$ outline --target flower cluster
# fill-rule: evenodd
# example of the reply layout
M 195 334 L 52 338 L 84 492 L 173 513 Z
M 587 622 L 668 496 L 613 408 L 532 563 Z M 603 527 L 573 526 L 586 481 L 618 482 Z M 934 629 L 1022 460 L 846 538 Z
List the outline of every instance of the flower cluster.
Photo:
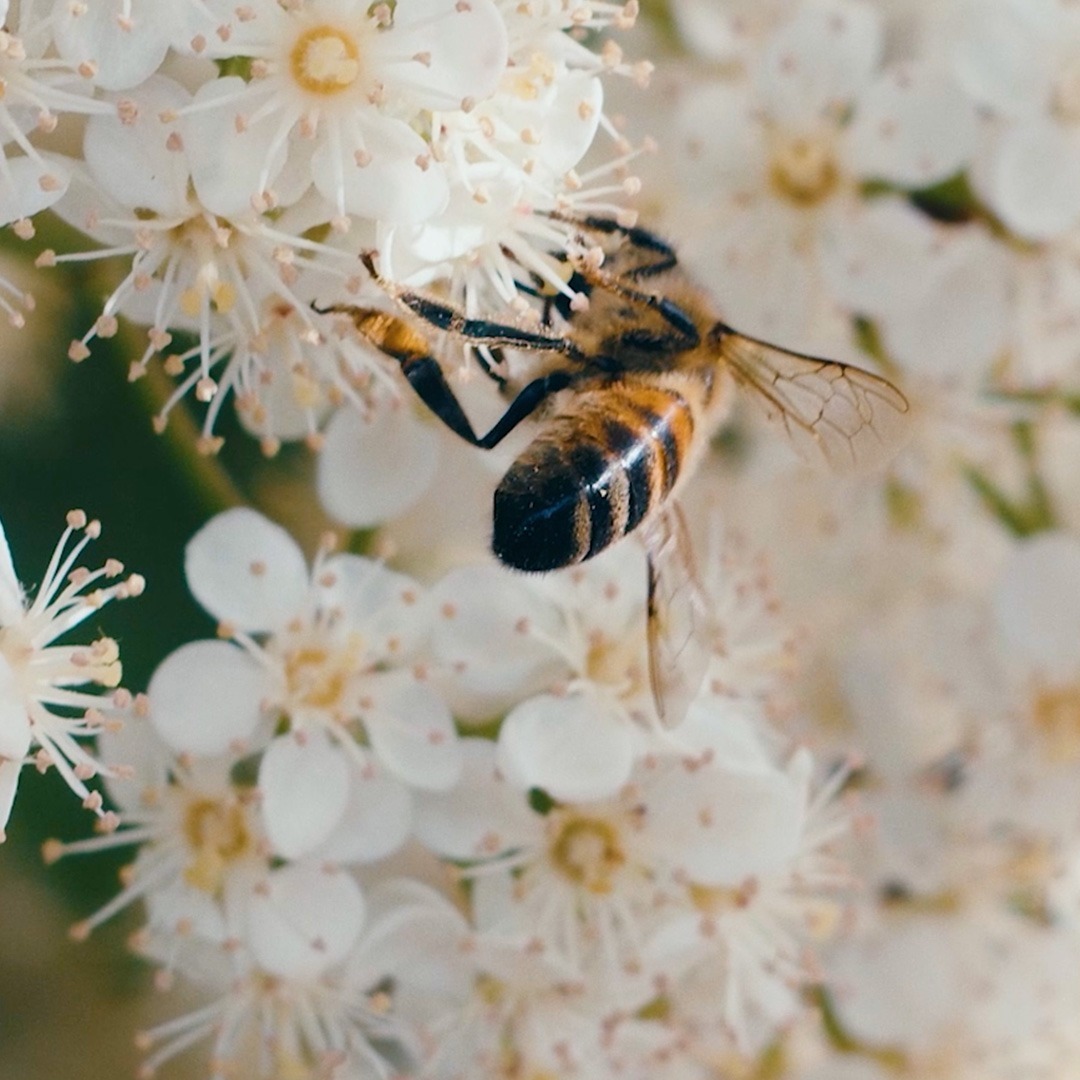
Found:
M 90 250 L 45 249 L 37 266 L 94 263 L 105 306 L 68 351 L 75 361 L 124 343 L 131 379 L 176 377 L 156 402 L 159 429 L 189 395 L 204 407 L 199 449 L 218 451 L 227 401 L 268 457 L 291 439 L 319 450 L 312 493 L 283 478 L 272 503 L 297 536 L 251 507 L 225 509 L 187 539 L 186 584 L 217 630 L 164 656 L 138 698 L 122 690 L 116 641 L 61 647 L 55 640 L 143 583 L 111 560 L 95 572 L 75 566 L 98 526 L 75 512 L 32 600 L 24 595 L 0 537 L 0 823 L 6 823 L 23 765 L 53 766 L 100 820 L 97 836 L 45 844 L 46 859 L 131 849 L 118 894 L 72 928 L 77 939 L 129 908 L 143 913 L 133 946 L 188 1003 L 139 1036 L 146 1077 L 198 1044 L 218 1078 L 412 1080 L 887 1080 L 1069 1080 L 1077 1071 L 1080 932 L 1080 439 L 1080 18 L 1067 0 L 669 0 L 639 15 L 636 0 L 172 0 L 1 0 L 2 220 L 29 241 L 45 208 L 87 237 Z M 560 572 L 515 575 L 490 558 L 492 488 L 525 444 L 521 431 L 486 455 L 430 421 L 402 375 L 428 390 L 449 428 L 505 431 L 547 375 L 525 344 L 573 365 L 605 348 L 596 396 L 679 337 L 681 306 L 706 306 L 691 280 L 714 293 L 718 333 L 697 335 L 698 381 L 721 387 L 729 333 L 878 370 L 909 396 L 911 446 L 871 477 L 808 474 L 784 444 L 736 406 L 710 446 L 697 429 L 692 454 L 652 410 L 596 411 L 594 445 L 578 448 L 572 388 L 535 413 L 579 473 L 609 450 L 629 460 L 622 500 L 652 514 L 637 535 Z M 817 389 L 858 375 L 829 364 L 760 387 L 772 412 L 823 441 L 852 429 L 889 443 L 880 412 L 903 395 L 826 396 Z M 611 344 L 586 312 L 642 321 Z M 633 245 L 662 257 L 619 276 L 610 267 Z M 575 491 L 574 543 L 592 522 L 591 500 Z M 636 229 L 638 206 L 675 247 Z M 639 420 L 656 446 L 630 445 Z M 327 518 L 354 531 L 318 537 Z
M 89 357 L 94 339 L 116 335 L 121 317 L 145 329 L 145 343 L 130 362 L 131 379 L 143 376 L 156 356 L 181 381 L 156 418 L 162 428 L 177 400 L 189 393 L 206 405 L 201 448 L 210 453 L 221 445 L 215 429 L 222 404 L 232 397 L 244 423 L 272 454 L 284 439 L 317 442 L 323 422 L 344 402 L 368 415 L 397 401 L 397 388 L 378 354 L 338 335 L 310 306 L 359 293 L 356 252 L 378 244 L 388 273 L 427 281 L 458 268 L 455 288 L 468 306 L 519 300 L 514 265 L 565 291 L 557 251 L 573 230 L 551 215 L 573 209 L 616 213 L 636 184 L 624 167 L 633 151 L 604 112 L 601 75 L 614 71 L 644 81 L 650 68 L 625 61 L 614 39 L 592 48 L 599 31 L 633 25 L 636 4 L 502 3 L 491 0 L 414 0 L 400 5 L 342 0 L 264 1 L 238 6 L 200 0 L 108 3 L 100 5 L 20 3 L 7 17 L 2 46 L 7 138 L 22 152 L 5 165 L 3 205 L 22 236 L 33 235 L 29 218 L 47 205 L 100 246 L 93 251 L 42 251 L 39 266 L 109 257 L 129 264 L 91 327 L 69 347 L 72 360 Z M 78 158 L 40 149 L 26 135 L 54 129 L 67 114 L 86 115 Z M 612 140 L 612 160 L 575 171 L 601 129 Z
M 231 510 L 213 519 L 187 545 L 186 572 L 191 591 L 219 621 L 219 638 L 186 644 L 164 659 L 150 682 L 145 723 L 102 738 L 103 755 L 136 763 L 138 783 L 106 773 L 125 825 L 111 835 L 45 846 L 47 858 L 139 845 L 119 895 L 73 929 L 78 938 L 138 899 L 148 913 L 136 947 L 159 966 L 163 988 L 178 978 L 199 984 L 215 1002 L 145 1033 L 148 1073 L 195 1040 L 211 1040 L 217 1070 L 240 1067 L 256 1034 L 265 1045 L 258 1075 L 341 1066 L 388 1076 L 395 1061 L 426 1077 L 475 1075 L 510 1054 L 524 1076 L 564 1059 L 599 1076 L 661 1067 L 677 1046 L 690 1053 L 749 1051 L 802 1009 L 796 988 L 812 975 L 804 948 L 836 925 L 850 883 L 835 851 L 851 820 L 832 800 L 848 769 L 820 786 L 808 751 L 778 751 L 768 734 L 767 701 L 781 693 L 788 647 L 758 574 L 732 542 L 724 572 L 711 577 L 724 647 L 712 657 L 717 672 L 674 733 L 658 730 L 648 699 L 641 598 L 619 588 L 632 568 L 645 581 L 639 553 L 623 550 L 565 582 L 507 583 L 506 572 L 485 563 L 455 569 L 430 588 L 367 558 L 321 548 L 310 570 L 289 534 L 250 510 Z M 403 848 L 443 890 L 371 874 Z M 504 655 L 481 643 L 516 639 Z M 763 680 L 760 660 L 770 654 L 774 676 Z M 474 732 L 459 738 L 452 715 Z

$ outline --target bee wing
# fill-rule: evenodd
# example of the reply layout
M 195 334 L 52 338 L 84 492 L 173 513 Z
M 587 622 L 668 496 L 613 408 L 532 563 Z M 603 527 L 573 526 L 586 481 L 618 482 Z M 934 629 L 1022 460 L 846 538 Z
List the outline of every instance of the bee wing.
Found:
M 723 328 L 719 338 L 720 356 L 738 383 L 752 391 L 752 397 L 764 408 L 768 420 L 782 429 L 794 449 L 803 459 L 823 460 L 837 471 L 869 471 L 887 463 L 909 438 L 909 402 L 889 381 L 855 366 L 788 351 Z
M 657 713 L 664 727 L 673 728 L 683 720 L 690 705 L 700 689 L 709 663 L 709 649 L 712 639 L 706 599 L 696 571 L 691 543 L 684 519 L 677 507 L 673 507 L 657 520 L 646 539 L 648 546 L 648 584 L 647 635 L 650 684 Z

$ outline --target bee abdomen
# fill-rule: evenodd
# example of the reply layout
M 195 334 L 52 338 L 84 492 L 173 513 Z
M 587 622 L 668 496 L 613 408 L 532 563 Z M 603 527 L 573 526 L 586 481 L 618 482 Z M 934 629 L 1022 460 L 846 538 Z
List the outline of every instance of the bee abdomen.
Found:
M 545 571 L 574 564 L 594 556 L 637 527 L 672 491 L 687 454 L 693 430 L 693 414 L 683 397 L 672 389 L 632 385 L 606 388 L 581 395 L 569 413 L 556 418 L 513 464 L 495 492 L 493 550 L 501 561 L 520 570 Z

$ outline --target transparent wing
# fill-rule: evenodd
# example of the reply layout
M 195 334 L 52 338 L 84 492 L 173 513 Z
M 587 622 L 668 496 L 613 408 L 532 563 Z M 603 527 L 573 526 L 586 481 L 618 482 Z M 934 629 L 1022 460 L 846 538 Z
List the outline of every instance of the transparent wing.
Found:
M 702 685 L 709 662 L 709 649 L 713 639 L 706 600 L 696 570 L 690 538 L 684 521 L 677 507 L 672 507 L 651 526 L 646 537 L 648 548 L 648 596 L 647 627 L 650 682 L 655 705 L 661 723 L 670 729 L 680 724 Z
M 752 391 L 752 396 L 765 410 L 768 419 L 783 431 L 797 453 L 805 459 L 822 460 L 835 470 L 871 470 L 886 464 L 910 437 L 909 403 L 902 393 L 888 381 L 855 366 L 794 353 L 728 330 L 720 336 L 720 356 L 738 383 Z

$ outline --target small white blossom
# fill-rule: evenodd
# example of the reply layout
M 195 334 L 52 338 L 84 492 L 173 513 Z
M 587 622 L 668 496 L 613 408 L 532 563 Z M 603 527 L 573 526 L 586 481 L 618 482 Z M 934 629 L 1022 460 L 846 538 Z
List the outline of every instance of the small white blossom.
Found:
M 216 517 L 193 538 L 187 549 L 187 576 L 195 597 L 222 622 L 222 632 L 235 641 L 194 642 L 173 653 L 157 670 L 149 688 L 155 726 L 169 745 L 181 752 L 216 754 L 247 745 L 267 721 L 286 723 L 287 731 L 272 738 L 258 768 L 261 811 L 275 852 L 291 859 L 315 850 L 328 858 L 367 861 L 398 848 L 409 831 L 410 786 L 440 790 L 455 784 L 461 764 L 450 711 L 412 663 L 423 630 L 419 588 L 407 578 L 360 557 L 322 550 L 310 572 L 298 547 L 286 532 L 250 510 L 233 510 Z
M 122 768 L 103 768 L 80 740 L 118 721 L 131 696 L 118 688 L 122 674 L 117 641 L 101 636 L 89 645 L 61 645 L 56 642 L 86 620 L 94 618 L 110 600 L 138 596 L 144 588 L 143 578 L 134 574 L 123 578 L 124 566 L 113 558 L 93 571 L 76 564 L 88 544 L 100 535 L 100 523 L 75 510 L 68 515 L 68 525 L 53 553 L 34 598 L 27 597 L 18 581 L 5 535 L 0 530 L 0 838 L 8 822 L 23 766 L 34 763 L 41 771 L 54 766 L 85 807 L 96 812 L 105 828 L 116 828 L 116 814 L 104 812 L 101 794 L 89 790 L 85 781 L 101 773 L 116 775 Z

